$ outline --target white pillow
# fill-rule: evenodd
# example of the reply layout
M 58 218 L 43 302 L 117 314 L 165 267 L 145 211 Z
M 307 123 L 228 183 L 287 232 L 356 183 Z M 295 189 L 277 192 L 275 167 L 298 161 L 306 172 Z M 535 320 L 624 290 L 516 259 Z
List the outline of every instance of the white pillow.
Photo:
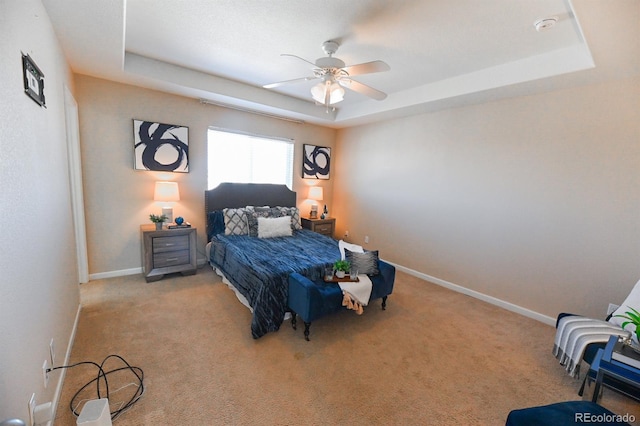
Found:
M 619 326 L 628 320 L 624 318 L 616 317 L 616 315 L 626 315 L 627 312 L 631 311 L 630 307 L 636 310 L 636 311 L 640 311 L 640 281 L 638 281 L 630 293 L 622 304 L 613 312 L 612 316 L 608 321 Z M 625 326 L 625 330 L 630 331 L 634 340 L 636 340 L 635 331 L 636 326 L 632 324 L 628 324 Z
M 272 218 L 258 217 L 258 238 L 268 238 L 288 236 L 292 236 L 291 220 L 291 216 L 283 216 L 285 217 Z
M 339 240 L 339 248 L 341 255 L 341 260 L 345 260 L 346 257 L 345 252 L 345 248 L 350 251 L 353 252 L 360 253 L 364 253 L 364 249 L 360 246 L 355 244 L 348 243 L 343 240 Z

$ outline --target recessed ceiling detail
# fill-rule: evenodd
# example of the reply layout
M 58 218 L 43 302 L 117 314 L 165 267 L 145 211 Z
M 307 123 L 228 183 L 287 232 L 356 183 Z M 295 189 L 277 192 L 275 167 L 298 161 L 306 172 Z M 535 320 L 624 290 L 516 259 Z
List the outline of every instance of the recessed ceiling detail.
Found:
M 261 0 L 230 2 L 155 0 L 92 0 L 92 8 L 78 8 L 76 0 L 43 0 L 73 72 L 115 81 L 333 127 L 344 127 L 409 113 L 417 113 L 469 102 L 486 101 L 522 92 L 517 85 L 594 67 L 593 60 L 570 2 L 563 0 L 539 0 L 514 4 L 512 0 L 497 0 L 489 2 L 466 1 L 464 7 L 449 0 L 412 1 L 352 0 L 346 9 L 343 0 L 325 0 L 321 2 L 280 1 L 267 4 Z M 551 30 L 539 34 L 532 24 L 542 17 L 560 17 Z M 329 39 L 324 45 L 327 56 L 314 61 L 303 59 L 317 56 L 319 42 Z M 372 73 L 347 66 L 371 61 Z M 298 80 L 293 84 L 280 84 L 264 89 L 265 83 Z M 389 70 L 380 72 L 384 63 Z

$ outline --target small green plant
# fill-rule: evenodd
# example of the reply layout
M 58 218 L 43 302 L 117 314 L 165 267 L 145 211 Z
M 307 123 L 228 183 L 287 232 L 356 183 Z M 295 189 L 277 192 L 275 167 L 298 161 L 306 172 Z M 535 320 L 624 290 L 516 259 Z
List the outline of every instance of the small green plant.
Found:
M 624 315 L 615 315 L 615 317 L 619 317 L 627 320 L 620 325 L 623 329 L 627 324 L 631 324 L 635 325 L 635 335 L 640 343 L 640 312 L 633 308 L 629 307 L 631 311 L 627 311 Z
M 162 223 L 168 220 L 167 216 L 166 215 L 162 215 L 158 216 L 158 215 L 151 214 L 150 213 L 149 218 L 153 223 Z
M 337 271 L 349 272 L 350 270 L 350 262 L 345 260 L 339 260 L 334 263 L 334 269 Z

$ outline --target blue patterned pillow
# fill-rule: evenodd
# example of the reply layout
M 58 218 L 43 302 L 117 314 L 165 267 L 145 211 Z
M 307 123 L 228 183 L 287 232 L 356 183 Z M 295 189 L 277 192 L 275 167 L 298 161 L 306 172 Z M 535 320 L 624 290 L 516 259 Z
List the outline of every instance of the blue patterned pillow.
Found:
M 351 263 L 351 265 L 357 269 L 359 274 L 375 275 L 379 274 L 378 263 L 379 258 L 378 255 L 378 251 L 366 251 L 363 253 L 359 253 L 355 252 L 345 249 L 345 259 Z

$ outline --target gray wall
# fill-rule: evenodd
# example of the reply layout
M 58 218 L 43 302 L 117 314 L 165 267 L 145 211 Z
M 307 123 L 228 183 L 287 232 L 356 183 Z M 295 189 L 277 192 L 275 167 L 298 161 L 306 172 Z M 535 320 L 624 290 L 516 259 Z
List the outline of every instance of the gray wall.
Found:
M 1 0 L 0 5 L 0 143 L 0 183 L 2 187 L 0 214 L 3 224 L 0 228 L 0 269 L 2 280 L 0 287 L 0 420 L 16 416 L 28 421 L 27 404 L 32 393 L 36 393 L 37 404 L 52 401 L 61 376 L 59 372 L 52 373 L 48 388 L 43 387 L 42 362 L 49 357 L 49 341 L 54 337 L 57 363 L 63 363 L 79 304 L 77 271 L 69 185 L 65 126 L 63 84 L 73 90 L 72 79 L 45 10 L 39 0 Z M 41 108 L 23 93 L 21 51 L 30 54 L 45 75 L 45 92 L 47 108 Z
M 411 269 L 413 273 L 456 285 L 552 317 L 565 310 L 604 318 L 608 302 L 620 303 L 640 277 L 640 166 L 640 77 L 414 116 L 339 131 L 335 160 L 338 179 L 334 186 L 334 210 L 339 220 L 338 235 L 348 230 L 352 240 L 361 243 L 370 236 L 369 249 L 380 249 L 382 257 Z M 355 159 L 363 167 L 352 167 Z M 463 313 L 451 313 L 453 318 Z

